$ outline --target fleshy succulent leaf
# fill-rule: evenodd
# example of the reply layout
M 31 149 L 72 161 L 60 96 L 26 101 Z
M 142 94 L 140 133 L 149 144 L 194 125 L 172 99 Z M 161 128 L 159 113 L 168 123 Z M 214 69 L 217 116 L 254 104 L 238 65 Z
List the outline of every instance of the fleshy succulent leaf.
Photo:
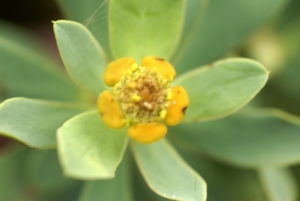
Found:
M 56 136 L 55 138 L 56 131 L 63 123 L 72 117 L 78 114 L 91 108 L 90 106 L 79 104 L 60 102 L 56 102 L 39 100 L 23 98 L 13 98 L 5 101 L 1 103 L 0 108 L 0 134 L 14 139 L 19 141 L 24 144 L 30 147 L 40 149 L 51 149 L 56 147 Z
M 179 74 L 196 67 L 212 62 L 217 59 L 220 59 L 231 48 L 235 46 L 251 34 L 256 29 L 283 8 L 288 1 L 289 0 L 267 0 L 263 1 L 257 0 L 244 2 L 242 3 L 238 0 L 229 0 L 225 2 L 221 2 L 217 0 L 208 0 L 208 4 L 203 0 L 196 5 L 191 9 L 187 10 L 187 14 L 193 16 L 193 26 L 186 26 L 190 30 L 185 30 L 185 34 L 173 58 L 173 62 Z M 188 0 L 187 4 L 195 4 L 194 0 Z M 187 8 L 191 8 L 191 6 L 187 6 Z M 198 6 L 198 10 L 194 8 Z M 252 13 L 255 9 L 255 14 Z M 190 19 L 189 16 L 185 19 Z
M 78 101 L 82 100 L 84 95 L 82 91 L 59 69 L 59 65 L 49 58 L 47 59 L 45 51 L 37 45 L 36 39 L 26 32 L 22 30 L 7 24 L 0 23 L 0 59 L 1 63 L 0 72 L 0 102 L 6 99 L 18 96 L 22 96 L 30 98 L 36 98 L 60 101 Z M 45 56 L 41 54 L 45 52 Z
M 112 179 L 108 180 L 86 181 L 81 192 L 79 201 L 94 201 L 96 197 L 98 200 L 117 201 L 133 201 L 133 193 L 132 184 L 133 184 L 132 180 L 131 167 L 130 162 L 131 162 L 130 158 L 125 156 L 118 168 L 116 172 L 116 177 Z
M 163 1 L 157 0 L 146 0 L 142 1 L 134 0 L 125 1 L 119 0 L 111 0 L 109 8 L 109 22 L 110 42 L 113 54 L 117 58 L 128 56 L 133 57 L 137 63 L 140 63 L 143 57 L 150 55 L 168 59 L 179 41 L 181 34 L 183 22 L 185 6 L 186 0 L 167 0 Z
M 165 139 L 163 139 L 155 143 L 149 145 L 145 145 L 132 141 L 131 146 L 132 144 L 133 154 L 140 170 L 149 187 L 156 193 L 163 197 L 174 200 L 187 201 L 206 201 L 206 183 L 192 168 L 188 166 L 172 147 Z
M 60 54 L 69 75 L 73 80 L 76 83 L 84 87 L 97 95 L 106 87 L 103 80 L 103 73 L 105 68 L 107 64 L 104 53 L 99 45 L 97 41 L 89 30 L 83 25 L 79 23 L 72 21 L 63 20 L 59 20 L 54 22 L 54 30 Z
M 196 122 L 214 119 L 226 116 L 238 110 L 252 99 L 262 88 L 265 84 L 268 78 L 268 73 L 264 67 L 259 63 L 252 60 L 239 58 L 237 59 L 225 59 L 188 72 L 180 76 L 174 81 L 173 85 L 179 85 L 185 88 L 190 98 L 190 104 L 186 112 L 186 116 L 183 121 L 186 122 Z
M 109 179 L 114 177 L 116 169 L 122 159 L 127 143 L 127 136 L 123 130 L 115 130 L 108 127 L 101 121 L 100 114 L 96 111 L 90 111 L 78 115 L 68 121 L 57 131 L 58 149 L 59 156 L 65 175 L 70 177 L 88 180 L 91 179 Z
M 67 18 L 68 19 L 76 21 L 82 23 L 92 32 L 95 37 L 99 42 L 105 51 L 107 55 L 110 55 L 110 52 L 108 36 L 108 22 L 107 18 L 109 1 L 105 0 L 56 0 L 60 9 Z
M 249 108 L 223 119 L 207 122 L 191 124 L 182 124 L 170 129 L 171 135 L 174 134 L 174 137 L 179 137 L 182 141 L 187 143 L 198 150 L 216 159 L 240 166 L 250 167 L 277 166 L 289 165 L 299 163 L 300 159 L 299 149 L 300 137 L 300 119 L 294 116 L 277 109 L 257 109 Z
M 273 201 L 296 201 L 298 197 L 298 188 L 297 183 L 294 176 L 290 170 L 286 168 L 278 168 L 266 167 L 264 168 L 260 168 L 258 171 L 263 188 L 264 186 L 265 193 L 268 198 L 268 200 Z

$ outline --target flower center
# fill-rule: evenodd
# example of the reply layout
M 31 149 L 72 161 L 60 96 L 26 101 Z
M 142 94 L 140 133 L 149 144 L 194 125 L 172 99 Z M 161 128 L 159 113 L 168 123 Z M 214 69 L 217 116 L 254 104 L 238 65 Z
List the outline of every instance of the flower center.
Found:
M 113 91 L 115 97 L 120 107 L 125 119 L 125 124 L 128 126 L 138 123 L 144 123 L 155 122 L 160 121 L 164 119 L 166 115 L 166 111 L 170 104 L 170 101 L 172 97 L 172 91 L 170 87 L 170 81 L 162 78 L 162 76 L 158 73 L 157 69 L 148 69 L 145 67 L 139 67 L 135 64 L 128 70 L 127 70 L 121 78 L 119 83 L 116 84 Z

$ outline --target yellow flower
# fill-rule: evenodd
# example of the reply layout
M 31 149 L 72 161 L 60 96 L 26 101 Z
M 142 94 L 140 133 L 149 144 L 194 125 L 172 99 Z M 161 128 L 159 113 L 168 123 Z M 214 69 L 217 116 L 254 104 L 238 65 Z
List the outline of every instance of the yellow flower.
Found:
M 125 126 L 129 127 L 127 132 L 130 137 L 138 142 L 148 144 L 156 141 L 164 137 L 167 132 L 167 128 L 163 121 L 168 125 L 173 126 L 181 122 L 184 117 L 185 111 L 189 104 L 189 99 L 187 94 L 183 87 L 177 86 L 171 88 L 170 84 L 176 76 L 176 72 L 171 64 L 163 59 L 151 56 L 147 56 L 142 61 L 142 66 L 139 67 L 132 58 L 127 57 L 116 60 L 110 63 L 105 70 L 104 75 L 104 81 L 108 86 L 113 87 L 112 92 L 107 90 L 103 91 L 99 96 L 97 104 L 98 110 L 101 115 L 103 122 L 108 126 L 115 129 L 120 129 Z

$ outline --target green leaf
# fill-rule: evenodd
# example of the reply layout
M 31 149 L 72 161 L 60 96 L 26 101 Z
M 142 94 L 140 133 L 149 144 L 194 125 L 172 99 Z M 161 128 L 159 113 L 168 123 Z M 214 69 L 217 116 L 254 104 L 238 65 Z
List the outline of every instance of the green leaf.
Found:
M 132 146 L 134 155 L 139 168 L 144 178 L 151 189 L 158 194 L 163 197 L 174 200 L 174 199 L 182 201 L 206 201 L 206 184 L 204 180 L 191 168 L 187 165 L 166 140 L 161 140 L 157 142 L 149 145 L 140 144 L 132 141 Z
M 178 73 L 182 73 L 190 69 L 200 66 L 218 59 L 226 53 L 231 48 L 235 46 L 248 36 L 268 19 L 284 7 L 288 0 L 268 0 L 262 1 L 260 0 L 246 1 L 242 3 L 238 0 L 230 0 L 224 1 L 214 0 L 210 0 L 206 11 L 203 11 L 203 7 L 199 5 L 199 10 L 194 15 L 195 20 L 194 25 L 190 27 L 192 33 L 186 32 L 194 37 L 189 37 L 184 35 L 177 51 L 173 58 L 173 63 L 176 67 Z M 189 0 L 188 3 L 193 4 L 193 0 Z M 254 10 L 256 14 L 252 14 Z M 204 12 L 204 16 L 200 14 Z
M 100 115 L 97 111 L 90 111 L 76 116 L 68 121 L 59 129 L 57 133 L 59 157 L 65 174 L 70 177 L 82 179 L 107 179 L 115 177 L 115 171 L 121 160 L 127 144 L 127 136 L 123 130 L 115 130 L 110 128 L 103 124 Z
M 260 91 L 267 81 L 268 73 L 264 67 L 257 62 L 247 59 L 230 59 L 222 60 L 194 70 L 184 74 L 174 81 L 174 85 L 182 85 L 186 90 L 190 99 L 190 104 L 186 113 L 185 122 L 191 122 L 209 120 L 222 117 L 231 114 L 239 109 L 247 103 Z
M 5 101 L 0 105 L 0 134 L 14 139 L 19 141 L 24 144 L 30 147 L 40 149 L 48 149 L 56 147 L 56 142 L 55 135 L 56 129 L 60 127 L 64 122 L 77 114 L 86 110 L 90 108 L 85 105 L 70 103 L 65 103 L 46 101 L 22 98 L 13 98 Z
M 283 168 L 261 168 L 258 172 L 264 188 L 267 196 L 269 199 L 269 201 L 296 201 L 298 196 L 298 191 L 297 193 L 298 187 L 296 181 L 289 169 Z
M 157 194 L 151 190 L 147 184 L 139 171 L 137 165 L 133 166 L 133 170 L 132 170 L 135 174 L 133 175 L 134 185 L 134 189 L 135 199 L 138 201 L 142 200 L 145 201 L 169 201 L 169 199 L 162 197 Z
M 182 143 L 186 142 L 192 147 L 212 157 L 232 164 L 249 167 L 274 166 L 278 166 L 295 164 L 300 162 L 299 143 L 300 145 L 300 119 L 277 109 L 248 109 L 223 119 L 214 121 L 191 124 L 182 124 L 175 127 L 170 127 L 170 132 L 169 136 L 173 135 L 181 140 Z
M 85 183 L 82 190 L 79 201 L 96 201 L 100 200 L 107 201 L 133 201 L 132 188 L 132 178 L 130 166 L 128 158 L 124 158 L 116 172 L 116 176 L 114 179 L 106 180 L 90 181 Z
M 93 92 L 98 95 L 102 90 L 106 88 L 102 78 L 104 70 L 107 64 L 105 60 L 104 55 L 101 48 L 95 38 L 87 28 L 81 24 L 76 22 L 64 20 L 54 21 L 54 30 L 57 42 L 61 57 L 68 72 L 73 81 Z
M 78 191 L 74 185 L 67 184 L 68 182 L 63 182 L 61 172 L 56 171 L 59 167 L 58 161 L 52 161 L 53 157 L 48 156 L 55 156 L 53 151 L 39 151 L 23 147 L 17 144 L 13 144 L 13 146 L 9 146 L 0 152 L 0 200 L 7 201 L 73 201 L 78 199 L 73 197 L 76 196 L 76 192 L 70 192 L 74 189 Z M 72 193 L 73 199 L 69 199 L 70 195 Z M 72 181 L 78 184 L 80 181 Z M 55 187 L 54 183 L 58 184 Z
M 207 183 L 208 189 L 208 201 L 268 201 L 266 199 L 257 174 L 255 171 L 233 167 L 234 166 L 229 166 L 209 160 L 196 153 L 191 153 L 186 151 L 186 150 L 180 150 L 180 153 L 185 159 L 196 171 L 200 173 Z
M 187 0 L 186 2 L 186 6 L 184 24 L 182 38 L 182 40 L 187 40 L 188 37 L 190 41 L 192 39 L 195 37 L 195 33 L 200 27 L 202 18 L 205 16 L 209 3 L 210 0 L 196 0 L 198 1 L 191 0 Z
M 25 158 L 25 163 L 22 169 L 23 177 L 25 181 L 26 179 L 26 184 L 37 191 L 40 196 L 50 197 L 61 194 L 79 184 L 79 181 L 74 180 L 67 178 L 62 174 L 62 170 L 59 163 L 57 155 L 56 150 L 50 150 L 44 151 L 38 150 L 34 150 L 30 149 L 28 154 Z
M 56 0 L 60 8 L 64 14 L 68 19 L 76 21 L 82 23 L 87 26 L 88 29 L 92 32 L 95 37 L 99 42 L 107 54 L 110 54 L 109 42 L 108 37 L 108 4 L 109 4 L 107 0 Z
M 115 58 L 118 58 L 128 56 L 133 57 L 139 63 L 143 57 L 151 55 L 168 59 L 178 43 L 180 38 L 183 24 L 185 5 L 186 0 L 167 0 L 163 1 L 159 0 L 146 0 L 142 1 L 136 0 L 125 1 L 121 0 L 111 0 L 109 10 L 109 27 L 111 48 Z
M 32 196 L 30 200 L 28 195 L 26 195 L 26 190 L 30 190 L 23 187 L 22 184 L 23 181 L 20 179 L 21 173 L 21 171 L 20 171 L 24 161 L 23 159 L 26 154 L 25 149 L 23 148 L 10 147 L 9 149 L 2 152 L 0 152 L 0 179 L 1 177 L 0 184 L 0 200 L 11 201 L 32 201 L 36 200 L 32 198 Z
M 37 98 L 61 101 L 71 101 L 83 99 L 83 94 L 81 90 L 63 75 L 64 74 L 58 70 L 58 65 L 48 58 L 41 55 L 42 50 L 37 47 L 36 41 L 21 30 L 6 24 L 0 24 L 0 59 L 1 63 L 0 70 L 0 101 L 17 96 L 23 96 L 31 98 Z

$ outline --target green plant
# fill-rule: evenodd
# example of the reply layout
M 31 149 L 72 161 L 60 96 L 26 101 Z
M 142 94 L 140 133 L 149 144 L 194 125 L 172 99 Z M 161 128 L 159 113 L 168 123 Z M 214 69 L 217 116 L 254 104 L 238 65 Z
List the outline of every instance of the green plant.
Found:
M 92 18 L 88 28 L 79 23 L 65 20 L 54 21 L 54 28 L 58 45 L 62 59 L 69 75 L 80 86 L 79 88 L 56 70 L 52 61 L 38 53 L 38 49 L 23 34 L 19 35 L 15 29 L 3 24 L 0 34 L 0 59 L 5 62 L 0 68 L 2 92 L 0 111 L 0 134 L 15 139 L 32 148 L 41 149 L 53 149 L 57 147 L 60 161 L 64 174 L 69 177 L 84 180 L 83 192 L 78 196 L 81 182 L 61 177 L 58 161 L 54 151 L 34 151 L 17 145 L 4 155 L 2 165 L 3 178 L 7 181 L 15 181 L 11 185 L 0 188 L 4 200 L 59 200 L 122 200 L 162 200 L 166 198 L 176 200 L 206 200 L 206 184 L 202 177 L 208 182 L 208 200 L 268 200 L 272 201 L 297 200 L 296 185 L 289 169 L 281 167 L 299 163 L 298 144 L 299 118 L 277 109 L 253 108 L 253 106 L 268 106 L 263 97 L 258 97 L 257 102 L 232 115 L 251 100 L 265 84 L 269 74 L 261 64 L 249 59 L 225 59 L 197 68 L 199 66 L 217 59 L 231 47 L 242 40 L 268 17 L 282 7 L 286 1 L 256 1 L 239 3 L 235 0 L 226 2 L 214 1 L 172 1 L 132 1 L 112 0 L 98 8 L 104 10 L 109 5 L 108 25 L 95 23 Z M 182 85 L 187 91 L 190 97 L 190 104 L 183 122 L 177 126 L 169 128 L 167 138 L 150 145 L 143 145 L 130 140 L 129 144 L 138 167 L 150 188 L 162 197 L 158 197 L 146 188 L 129 153 L 124 153 L 129 142 L 124 130 L 114 130 L 107 127 L 102 123 L 99 113 L 95 110 L 97 97 L 106 87 L 103 82 L 102 74 L 109 61 L 126 56 L 133 57 L 139 64 L 143 57 L 152 55 L 168 59 L 175 67 L 178 74 L 173 86 Z M 92 12 L 102 2 L 96 1 L 79 1 L 58 0 L 59 5 L 75 20 L 82 21 L 90 16 Z M 26 164 L 21 179 L 16 179 L 15 174 L 21 164 Z M 170 141 L 198 173 L 191 169 L 176 152 Z M 245 14 L 243 19 L 235 18 L 234 12 Z M 26 192 L 18 193 L 20 186 L 26 186 Z M 115 179 L 115 171 L 123 157 L 123 161 L 117 171 Z M 232 23 L 221 24 L 221 20 L 228 20 Z M 252 8 L 257 8 L 256 13 L 252 16 Z M 29 98 L 11 98 L 16 96 Z

